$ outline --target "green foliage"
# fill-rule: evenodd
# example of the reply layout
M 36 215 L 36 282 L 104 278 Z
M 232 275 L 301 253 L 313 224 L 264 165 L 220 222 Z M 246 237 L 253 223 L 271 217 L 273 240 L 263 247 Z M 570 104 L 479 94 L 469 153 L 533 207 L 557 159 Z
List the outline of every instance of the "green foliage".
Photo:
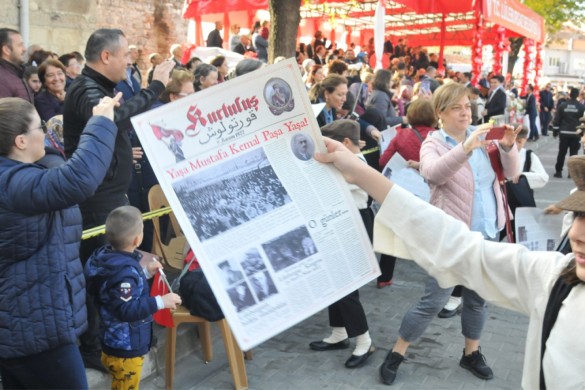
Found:
M 560 30 L 564 22 L 571 21 L 576 24 L 585 23 L 585 1 L 581 0 L 525 0 L 524 4 L 545 18 L 546 30 L 548 34 L 554 33 Z

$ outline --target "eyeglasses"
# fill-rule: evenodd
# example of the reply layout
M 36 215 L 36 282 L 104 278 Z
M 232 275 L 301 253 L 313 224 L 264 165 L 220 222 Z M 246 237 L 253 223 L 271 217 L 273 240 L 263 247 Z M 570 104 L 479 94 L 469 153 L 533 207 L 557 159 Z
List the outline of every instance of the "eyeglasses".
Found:
M 46 134 L 48 133 L 48 130 L 46 122 L 43 120 L 41 120 L 41 126 L 32 129 L 41 129 L 45 135 Z

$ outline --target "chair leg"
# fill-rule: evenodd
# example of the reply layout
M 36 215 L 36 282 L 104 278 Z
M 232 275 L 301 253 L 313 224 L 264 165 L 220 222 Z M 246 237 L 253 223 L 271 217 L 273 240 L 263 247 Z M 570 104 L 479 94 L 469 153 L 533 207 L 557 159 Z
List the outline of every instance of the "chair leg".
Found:
M 248 382 L 245 364 L 242 352 L 236 341 L 226 320 L 224 319 L 217 322 L 220 327 L 224 341 L 225 348 L 233 379 L 235 389 L 238 390 L 248 389 Z
M 213 354 L 211 334 L 211 329 L 210 322 L 206 321 L 198 324 L 199 330 L 199 335 L 201 343 L 203 354 L 204 360 L 206 364 L 213 359 Z
M 165 386 L 166 390 L 172 390 L 173 386 L 174 374 L 174 370 L 176 347 L 176 341 L 177 323 L 175 327 L 167 328 L 167 344 L 166 349 L 165 380 Z
M 247 350 L 249 351 L 244 351 L 244 356 L 245 360 L 253 360 L 253 350 Z

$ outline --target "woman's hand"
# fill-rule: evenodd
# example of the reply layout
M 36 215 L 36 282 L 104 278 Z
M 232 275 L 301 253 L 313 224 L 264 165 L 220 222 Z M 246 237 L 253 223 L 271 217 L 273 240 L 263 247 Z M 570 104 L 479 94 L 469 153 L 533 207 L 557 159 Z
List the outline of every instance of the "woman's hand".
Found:
M 412 160 L 408 160 L 407 164 L 408 164 L 409 167 L 414 169 L 419 170 L 420 166 L 420 162 L 419 162 Z
M 324 137 L 327 153 L 316 153 L 314 157 L 316 161 L 323 163 L 332 163 L 340 172 L 344 177 L 347 182 L 358 185 L 377 201 L 382 204 L 393 184 L 379 172 L 370 167 L 351 152 L 342 144 L 329 138 Z
M 140 160 L 143 156 L 143 151 L 141 147 L 132 147 L 132 149 L 133 163 L 136 164 L 138 160 Z
M 484 124 L 477 127 L 463 143 L 463 148 L 465 153 L 468 154 L 474 150 L 481 147 L 485 146 L 487 142 L 484 135 L 485 135 L 490 131 L 493 126 L 492 124 Z
M 358 158 L 341 143 L 327 137 L 323 137 L 327 150 L 327 154 L 319 153 L 315 153 L 315 159 L 322 163 L 332 163 L 343 175 L 347 182 L 354 184 L 359 176 L 360 169 L 368 167 L 363 161 Z
M 377 129 L 375 129 L 371 131 L 370 136 L 372 138 L 376 141 L 379 142 L 381 138 L 381 132 Z
M 513 126 L 509 125 L 505 125 L 506 129 L 504 136 L 499 142 L 502 146 L 510 148 L 515 145 L 516 138 L 519 132 L 521 131 L 522 127 L 521 125 L 514 129 Z
M 559 214 L 564 210 L 557 207 L 556 205 L 552 204 L 551 204 L 544 209 L 544 213 L 551 215 L 549 214 L 555 215 Z
M 122 97 L 122 93 L 118 92 L 114 98 L 106 97 L 100 99 L 98 105 L 94 106 L 92 111 L 94 116 L 103 116 L 113 121 L 114 117 L 114 108 L 119 106 L 119 102 Z

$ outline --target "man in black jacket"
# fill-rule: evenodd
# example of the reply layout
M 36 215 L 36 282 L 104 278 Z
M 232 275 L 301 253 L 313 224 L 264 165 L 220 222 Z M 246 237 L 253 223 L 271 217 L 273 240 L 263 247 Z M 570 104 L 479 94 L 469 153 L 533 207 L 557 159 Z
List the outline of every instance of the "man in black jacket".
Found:
M 541 131 L 543 136 L 547 136 L 548 127 L 551 120 L 552 115 L 551 115 L 554 105 L 553 95 L 551 91 L 551 84 L 547 83 L 544 89 L 540 91 L 540 111 Z
M 207 47 L 217 47 L 222 48 L 223 43 L 223 39 L 221 37 L 220 30 L 224 29 L 223 28 L 223 22 L 219 21 L 215 22 L 215 29 L 210 32 L 207 39 Z
M 121 30 L 101 29 L 94 32 L 87 42 L 85 54 L 87 63 L 82 72 L 71 84 L 64 103 L 64 135 L 65 153 L 69 159 L 77 147 L 81 134 L 92 113 L 92 109 L 103 97 L 114 97 L 116 84 L 127 78 L 127 69 L 131 64 L 128 42 Z M 163 91 L 169 79 L 169 74 L 174 65 L 171 60 L 157 66 L 154 72 L 153 81 L 147 89 L 142 89 L 138 95 L 122 104 L 115 112 L 114 121 L 120 130 L 117 134 L 113 156 L 108 172 L 93 196 L 81 203 L 80 208 L 83 219 L 83 229 L 103 225 L 109 212 L 118 207 L 128 204 L 126 194 L 131 177 L 133 154 L 127 130 L 130 126 L 129 118 L 149 109 Z M 87 302 L 89 330 L 80 338 L 80 349 L 86 367 L 102 369 L 98 313 L 93 303 L 93 299 L 88 297 Z M 80 249 L 80 258 L 84 264 L 95 249 L 105 244 L 104 235 L 82 241 Z
M 556 114 L 553 123 L 553 137 L 559 136 L 559 147 L 554 177 L 558 178 L 562 178 L 562 171 L 567 151 L 568 149 L 570 156 L 577 155 L 579 148 L 581 135 L 576 132 L 576 128 L 580 123 L 579 119 L 584 116 L 585 106 L 577 101 L 579 90 L 576 88 L 571 88 L 570 93 L 570 100 L 564 102 L 558 105 Z
M 484 112 L 483 110 L 484 122 L 487 123 L 491 117 L 505 114 L 507 99 L 503 86 L 505 80 L 502 75 L 493 75 L 489 81 L 490 85 L 490 89 Z

